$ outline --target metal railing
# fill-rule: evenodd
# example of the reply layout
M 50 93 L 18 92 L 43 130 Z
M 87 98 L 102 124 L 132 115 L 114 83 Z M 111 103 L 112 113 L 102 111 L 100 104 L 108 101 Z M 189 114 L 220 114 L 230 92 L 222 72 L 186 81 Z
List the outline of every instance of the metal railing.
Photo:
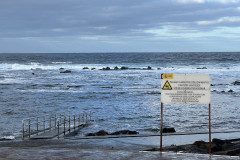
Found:
M 74 130 L 84 124 L 88 124 L 91 120 L 92 114 L 92 112 L 87 113 L 87 112 L 76 114 L 71 115 L 69 111 L 67 115 L 65 111 L 64 114 L 46 115 L 41 117 L 33 117 L 25 119 L 22 120 L 22 140 L 24 140 L 27 136 L 29 140 L 33 135 L 38 136 L 39 136 L 40 133 L 45 133 L 46 131 L 57 130 L 58 134 L 57 135 L 59 139 L 60 133 L 60 128 L 62 129 L 63 127 L 63 133 L 65 137 L 67 130 L 70 134 L 72 128 Z

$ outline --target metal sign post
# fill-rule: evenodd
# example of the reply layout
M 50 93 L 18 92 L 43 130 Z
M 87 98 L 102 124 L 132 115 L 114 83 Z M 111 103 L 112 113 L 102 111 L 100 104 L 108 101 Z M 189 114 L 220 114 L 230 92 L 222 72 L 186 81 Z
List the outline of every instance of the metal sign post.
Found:
M 162 152 L 162 138 L 163 124 L 163 103 L 161 103 L 161 128 L 160 126 L 161 130 L 160 128 L 161 135 L 160 142 L 160 152 Z
M 211 154 L 211 103 L 210 94 L 211 96 L 210 89 L 210 75 L 208 74 L 162 74 L 161 77 L 161 128 L 160 133 L 161 131 L 160 146 L 160 152 L 162 152 L 162 134 L 163 112 L 163 103 L 175 103 L 194 104 L 208 104 L 209 106 L 209 154 Z
M 209 104 L 209 154 L 213 153 L 211 151 L 211 104 Z

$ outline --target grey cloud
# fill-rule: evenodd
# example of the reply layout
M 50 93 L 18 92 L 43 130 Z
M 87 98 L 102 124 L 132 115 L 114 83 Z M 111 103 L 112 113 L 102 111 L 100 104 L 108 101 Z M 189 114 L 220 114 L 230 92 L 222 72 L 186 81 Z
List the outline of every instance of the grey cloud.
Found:
M 150 0 L 146 1 L 140 0 L 62 0 L 20 0 L 0 1 L 0 37 L 33 37 L 66 36 L 91 36 L 98 35 L 117 36 L 115 35 L 123 36 L 147 34 L 140 31 L 153 28 L 160 28 L 166 25 L 178 26 L 186 29 L 187 30 L 197 30 L 201 31 L 215 29 L 213 28 L 220 25 L 227 26 L 238 26 L 240 22 L 232 23 L 213 24 L 208 27 L 202 25 L 198 25 L 196 21 L 206 21 L 215 20 L 224 17 L 230 17 L 239 15 L 236 4 L 209 3 L 203 4 L 184 4 L 174 3 L 174 1 L 164 0 Z

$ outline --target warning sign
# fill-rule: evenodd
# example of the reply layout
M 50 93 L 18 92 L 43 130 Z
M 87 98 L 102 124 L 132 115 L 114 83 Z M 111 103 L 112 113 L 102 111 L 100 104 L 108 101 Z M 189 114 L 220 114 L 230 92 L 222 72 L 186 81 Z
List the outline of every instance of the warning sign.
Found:
M 183 103 L 202 104 L 210 104 L 210 75 L 208 74 L 162 74 L 161 81 L 161 102 L 164 103 Z
M 173 79 L 173 74 L 162 74 L 161 77 L 161 79 Z
M 163 90 L 172 90 L 172 88 L 168 81 L 166 81 L 162 89 Z

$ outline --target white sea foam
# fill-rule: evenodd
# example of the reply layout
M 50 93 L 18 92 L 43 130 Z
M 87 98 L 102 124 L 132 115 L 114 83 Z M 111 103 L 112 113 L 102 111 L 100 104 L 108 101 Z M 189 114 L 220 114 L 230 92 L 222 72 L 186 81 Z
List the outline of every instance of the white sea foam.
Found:
M 72 64 L 72 62 L 50 62 L 53 64 Z
M 0 138 L 1 139 L 10 140 L 14 140 L 15 138 L 15 136 L 4 136 Z

